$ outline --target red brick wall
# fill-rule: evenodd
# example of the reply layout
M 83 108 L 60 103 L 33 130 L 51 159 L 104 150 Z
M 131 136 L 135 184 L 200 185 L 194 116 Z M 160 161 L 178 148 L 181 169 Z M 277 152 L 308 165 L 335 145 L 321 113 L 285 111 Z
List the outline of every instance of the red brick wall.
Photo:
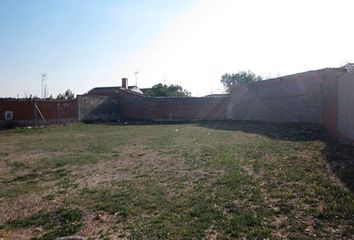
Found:
M 337 90 L 338 96 L 337 100 L 338 106 L 337 111 L 338 115 L 337 119 L 338 123 L 337 128 L 339 136 L 352 142 L 354 142 L 354 70 L 350 70 L 345 76 L 338 80 L 337 85 Z
M 334 136 L 337 135 L 337 98 L 335 97 L 325 97 L 323 101 L 323 123 L 325 127 L 328 132 L 329 133 Z
M 150 105 L 149 97 L 142 96 L 135 94 L 130 93 L 125 91 L 121 91 L 119 95 L 120 103 L 121 106 L 119 114 L 122 119 L 127 120 L 151 120 L 151 118 L 149 114 L 149 103 Z
M 29 101 L 2 100 L 4 101 L 0 101 L 0 120 L 5 120 L 5 111 L 12 111 L 13 113 L 13 120 L 22 120 L 33 119 L 34 113 L 34 111 L 33 102 Z
M 197 98 L 158 98 L 134 96 L 125 96 L 121 98 L 121 110 L 120 114 L 123 119 L 136 120 L 168 120 L 172 121 L 177 120 L 224 120 L 226 117 L 226 111 L 228 99 L 227 97 L 219 97 L 211 98 L 213 97 Z
M 337 135 L 338 115 L 338 100 L 337 79 L 331 78 L 332 79 L 328 79 L 324 80 L 323 85 L 323 124 L 326 129 L 331 136 L 335 136 Z
M 5 111 L 13 111 L 13 119 L 10 123 L 17 123 L 20 125 L 28 123 L 29 125 L 33 121 L 35 121 L 35 116 L 37 116 L 37 120 L 41 119 L 40 115 L 37 110 L 35 114 L 35 105 L 36 103 L 41 112 L 44 118 L 49 121 L 53 120 L 58 121 L 62 121 L 66 119 L 77 119 L 77 100 L 59 100 L 61 101 L 53 100 L 44 100 L 22 99 L 0 99 L 0 122 L 3 123 L 10 122 L 5 120 Z
M 169 119 L 174 120 L 221 120 L 225 119 L 226 111 L 226 103 L 215 103 L 193 104 L 195 103 L 175 104 L 153 103 L 149 106 L 152 119 L 161 120 Z
M 262 81 L 242 86 L 238 86 L 231 90 L 231 94 L 230 105 L 228 111 L 228 119 L 235 120 L 277 122 L 287 122 L 308 123 L 323 124 L 332 132 L 336 130 L 336 91 L 334 91 L 335 82 L 346 72 L 342 69 L 321 69 L 323 70 L 312 71 L 286 76 L 270 80 Z

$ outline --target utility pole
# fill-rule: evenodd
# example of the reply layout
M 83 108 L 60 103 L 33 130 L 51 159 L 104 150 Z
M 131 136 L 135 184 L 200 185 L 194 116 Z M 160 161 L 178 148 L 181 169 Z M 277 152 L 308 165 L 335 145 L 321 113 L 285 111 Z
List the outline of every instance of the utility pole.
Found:
M 48 87 L 46 82 L 44 85 L 44 87 L 43 92 L 44 90 L 43 94 L 45 99 L 47 98 L 48 94 Z
M 135 85 L 137 88 L 138 84 L 138 76 L 139 72 L 137 71 L 135 71 Z
M 41 78 L 41 98 L 45 97 L 44 96 L 44 87 L 43 89 L 44 85 L 43 87 L 45 80 L 46 82 L 46 78 L 47 74 L 42 73 Z

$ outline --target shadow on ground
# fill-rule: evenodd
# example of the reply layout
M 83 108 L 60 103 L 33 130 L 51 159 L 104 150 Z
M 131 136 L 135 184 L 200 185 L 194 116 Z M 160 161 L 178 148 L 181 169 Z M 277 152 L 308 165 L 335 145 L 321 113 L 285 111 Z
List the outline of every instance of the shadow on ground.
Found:
M 221 122 L 200 122 L 199 125 L 203 127 L 220 130 L 239 131 L 257 134 L 265 136 L 275 140 L 298 141 L 311 141 L 327 139 L 328 137 L 324 129 L 320 126 L 316 124 L 294 124 L 274 123 L 252 122 L 230 121 L 225 121 Z
M 346 144 L 329 136 L 321 125 L 307 124 L 294 124 L 272 123 L 258 123 L 226 121 L 224 122 L 200 122 L 199 125 L 203 127 L 219 130 L 238 131 L 257 134 L 268 137 L 275 140 L 296 141 L 320 141 L 325 143 L 325 147 L 322 152 L 327 162 L 330 169 L 352 193 L 354 190 L 354 146 L 350 144 Z

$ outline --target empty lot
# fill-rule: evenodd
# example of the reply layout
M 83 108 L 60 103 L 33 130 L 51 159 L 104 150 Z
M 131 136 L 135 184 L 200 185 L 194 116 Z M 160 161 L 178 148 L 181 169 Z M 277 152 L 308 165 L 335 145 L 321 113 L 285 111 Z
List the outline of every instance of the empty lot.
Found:
M 225 122 L 155 125 L 104 125 L 77 124 L 70 126 L 41 129 L 19 129 L 0 132 L 0 239 L 52 239 L 59 236 L 78 235 L 93 239 L 297 239 L 323 238 L 328 239 L 354 239 L 354 148 L 330 139 L 320 127 L 309 125 L 290 125 Z

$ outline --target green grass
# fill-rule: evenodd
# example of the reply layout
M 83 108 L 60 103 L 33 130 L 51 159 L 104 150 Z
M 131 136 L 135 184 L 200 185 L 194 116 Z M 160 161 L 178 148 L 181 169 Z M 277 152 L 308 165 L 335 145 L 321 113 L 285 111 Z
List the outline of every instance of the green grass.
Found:
M 74 209 L 68 209 L 60 208 L 56 210 L 51 212 L 41 212 L 34 215 L 28 218 L 24 219 L 16 220 L 8 223 L 8 227 L 13 228 L 38 227 L 42 228 L 47 231 L 40 236 L 36 236 L 31 239 L 36 240 L 49 240 L 54 239 L 61 236 L 67 236 L 76 233 L 81 226 L 82 225 L 81 221 L 82 215 L 81 211 Z
M 228 239 L 350 239 L 354 237 L 354 184 L 354 149 L 329 138 L 319 126 L 307 125 L 264 124 L 228 122 L 216 123 L 154 125 L 100 125 L 78 124 L 67 127 L 40 129 L 22 129 L 3 132 L 0 160 L 7 168 L 0 180 L 0 207 L 10 210 L 13 202 L 28 197 L 26 207 L 36 203 L 30 202 L 33 195 L 40 196 L 42 206 L 51 206 L 54 200 L 58 210 L 49 209 L 33 210 L 30 217 L 12 216 L 10 211 L 4 211 L 2 228 L 11 232 L 43 226 L 44 232 L 40 233 L 33 232 L 33 238 L 46 239 L 73 234 L 85 234 L 93 239 L 108 239 L 116 237 L 135 239 L 201 239 L 205 238 Z M 92 220 L 83 221 L 85 217 Z

